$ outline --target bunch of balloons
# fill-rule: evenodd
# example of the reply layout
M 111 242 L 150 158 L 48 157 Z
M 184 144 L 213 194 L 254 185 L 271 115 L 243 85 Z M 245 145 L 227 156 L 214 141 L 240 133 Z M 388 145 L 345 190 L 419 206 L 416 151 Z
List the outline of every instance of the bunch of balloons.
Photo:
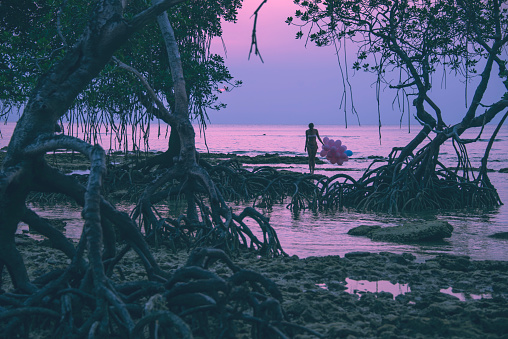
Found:
M 323 145 L 320 154 L 323 157 L 327 157 L 325 158 L 333 164 L 343 165 L 343 163 L 348 161 L 349 157 L 353 154 L 352 151 L 348 150 L 346 146 L 342 144 L 341 140 L 335 140 L 324 137 L 323 140 Z

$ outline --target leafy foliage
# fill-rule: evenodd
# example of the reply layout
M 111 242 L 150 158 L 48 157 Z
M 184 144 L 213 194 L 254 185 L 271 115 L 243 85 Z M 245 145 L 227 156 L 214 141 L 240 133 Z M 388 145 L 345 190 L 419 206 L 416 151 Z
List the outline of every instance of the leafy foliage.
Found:
M 0 54 L 0 101 L 7 106 L 19 106 L 24 103 L 39 77 L 50 69 L 78 39 L 77 32 L 82 32 L 94 7 L 80 1 L 73 0 L 34 2 L 26 0 L 20 1 L 8 0 L 2 1 L 0 22 L 2 26 Z M 235 81 L 219 55 L 209 54 L 210 40 L 222 36 L 221 20 L 235 21 L 241 0 L 222 0 L 203 2 L 193 0 L 170 12 L 170 19 L 174 24 L 175 33 L 180 47 L 190 104 L 190 114 L 205 126 L 209 110 L 218 110 L 226 106 L 220 100 L 219 96 L 226 87 L 228 91 L 241 85 L 241 81 Z M 112 61 L 77 99 L 73 108 L 67 116 L 68 122 L 81 124 L 89 138 L 96 137 L 97 126 L 102 126 L 109 130 L 124 131 L 128 124 L 134 124 L 145 130 L 153 118 L 146 100 L 145 90 L 131 74 L 117 68 Z M 155 92 L 165 99 L 170 107 L 174 104 L 172 97 L 173 86 L 166 53 L 157 23 L 152 23 L 148 28 L 139 32 L 116 54 L 117 58 L 133 67 L 146 76 Z M 125 16 L 131 16 L 148 7 L 151 1 L 134 1 Z
M 355 70 L 375 73 L 379 84 L 384 83 L 407 97 L 416 96 L 422 107 L 416 103 L 418 116 L 424 123 L 434 124 L 424 111 L 430 109 L 435 115 L 440 130 L 444 127 L 440 111 L 431 100 L 429 91 L 433 86 L 433 77 L 439 69 L 465 78 L 465 82 L 470 82 L 473 77 L 480 73 L 479 68 L 485 66 L 485 60 L 494 55 L 500 70 L 499 76 L 506 79 L 505 66 L 506 61 L 500 60 L 501 46 L 506 45 L 506 34 L 508 26 L 507 1 L 456 0 L 420 1 L 399 0 L 391 1 L 384 0 L 322 1 L 305 1 L 295 0 L 303 9 L 296 11 L 294 18 L 288 18 L 287 23 L 300 26 L 302 30 L 297 33 L 297 38 L 303 38 L 303 27 L 309 28 L 308 38 L 319 46 L 339 45 L 344 48 L 347 41 L 352 41 L 357 48 L 357 57 L 351 67 Z
M 404 147 L 394 148 L 389 158 L 389 164 L 380 171 L 367 172 L 358 182 L 348 188 L 347 200 L 360 208 L 394 212 L 442 208 L 456 208 L 456 206 L 489 207 L 498 205 L 500 201 L 487 175 L 486 165 L 491 145 L 487 147 L 480 172 L 475 174 L 467 155 L 466 144 L 476 140 L 463 140 L 459 137 L 465 130 L 486 125 L 508 107 L 508 103 L 503 96 L 493 100 L 484 96 L 494 77 L 493 67 L 497 64 L 499 79 L 508 90 L 508 73 L 506 69 L 506 46 L 508 42 L 508 0 L 496 0 L 348 0 L 305 1 L 294 0 L 302 8 L 296 11 L 295 16 L 287 19 L 286 23 L 301 26 L 296 38 L 304 38 L 303 28 L 308 31 L 307 38 L 320 46 L 334 46 L 338 50 L 352 45 L 356 46 L 356 59 L 352 65 L 353 70 L 373 73 L 376 78 L 377 99 L 379 104 L 380 91 L 384 87 L 396 90 L 394 103 L 398 101 L 403 113 L 412 105 L 416 108 L 416 117 L 422 125 L 421 130 L 413 140 Z M 436 99 L 440 92 L 438 88 L 433 88 L 439 70 L 445 76 L 449 73 L 463 80 L 466 86 L 474 91 L 472 98 L 467 98 L 467 107 L 462 109 L 463 113 L 462 120 L 454 125 L 447 121 L 451 115 L 443 112 Z M 455 169 L 443 168 L 439 160 L 439 150 L 441 145 L 451 139 L 457 150 L 457 165 Z M 447 199 L 450 195 L 460 200 Z M 480 107 L 486 107 L 485 111 L 480 112 Z

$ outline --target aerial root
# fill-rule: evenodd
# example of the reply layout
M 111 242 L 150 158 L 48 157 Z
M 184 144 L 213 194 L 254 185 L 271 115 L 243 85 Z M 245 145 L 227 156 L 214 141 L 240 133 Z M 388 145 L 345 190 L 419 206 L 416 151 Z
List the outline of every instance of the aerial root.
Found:
M 225 183 L 216 184 L 203 168 L 197 168 L 187 171 L 188 175 L 183 175 L 176 169 L 169 171 L 157 176 L 145 190 L 132 214 L 132 218 L 137 220 L 140 228 L 148 241 L 156 246 L 166 246 L 175 251 L 183 249 L 190 250 L 200 247 L 210 247 L 219 248 L 230 254 L 246 249 L 257 251 L 268 257 L 285 255 L 274 230 L 270 225 L 269 220 L 253 208 L 248 207 L 239 215 L 235 214 L 227 205 L 221 192 L 220 185 L 224 187 Z M 158 211 L 161 206 L 165 206 L 168 202 L 186 208 L 186 212 L 175 218 Z M 261 240 L 257 238 L 254 231 L 243 220 L 248 217 L 256 222 L 263 237 Z M 231 170 L 225 170 L 230 176 L 235 173 Z M 178 186 L 178 190 L 173 189 Z
M 475 169 L 471 167 L 465 147 L 460 147 L 458 151 L 458 167 L 449 169 L 432 156 L 431 147 L 424 147 L 414 158 L 408 157 L 405 162 L 395 161 L 399 148 L 394 149 L 388 160 L 374 160 L 358 181 L 343 173 L 329 177 L 317 175 L 290 174 L 263 167 L 250 172 L 240 168 L 231 161 L 218 165 L 216 172 L 221 174 L 212 176 L 217 181 L 221 190 L 230 196 L 241 197 L 243 201 L 249 201 L 255 196 L 253 205 L 269 209 L 275 204 L 289 200 L 287 207 L 294 212 L 306 209 L 317 210 L 351 208 L 367 211 L 395 213 L 441 209 L 472 208 L 489 208 L 502 204 L 495 189 L 490 182 L 484 167 L 475 178 Z M 429 166 L 433 161 L 436 166 Z
M 153 324 L 157 324 L 157 328 L 152 331 L 162 332 L 163 338 L 183 338 L 181 339 L 193 338 L 192 332 L 188 325 L 179 317 L 170 311 L 162 311 L 152 311 L 139 320 L 129 336 L 132 338 L 143 338 L 144 336 L 143 332 L 144 328 Z
M 245 269 L 234 263 L 224 251 L 210 248 L 199 248 L 191 252 L 185 265 L 171 273 L 171 277 L 165 282 L 149 281 L 133 281 L 117 282 L 107 279 L 91 289 L 91 275 L 58 277 L 47 285 L 63 284 L 66 288 L 43 288 L 45 295 L 36 298 L 26 295 L 3 295 L 0 299 L 0 337 L 34 336 L 49 333 L 63 335 L 69 338 L 98 337 L 109 337 L 150 338 L 234 337 L 240 332 L 250 331 L 258 337 L 269 338 L 290 338 L 299 333 L 306 333 L 322 338 L 320 334 L 290 322 L 287 318 L 282 307 L 282 295 L 275 283 L 260 273 Z
M 224 161 L 215 166 L 208 165 L 207 169 L 218 190 L 226 201 L 252 203 L 253 207 L 270 209 L 276 204 L 286 203 L 288 208 L 295 213 L 308 209 L 313 211 L 334 209 L 353 208 L 357 210 L 395 213 L 431 210 L 437 207 L 447 209 L 464 208 L 487 208 L 501 205 L 500 200 L 485 171 L 475 176 L 464 147 L 458 149 L 458 167 L 448 168 L 430 155 L 430 147 L 426 147 L 413 158 L 409 157 L 404 161 L 395 162 L 397 149 L 387 159 L 375 159 L 360 179 L 356 180 L 343 172 L 331 177 L 319 175 L 310 175 L 280 171 L 264 165 L 251 171 L 245 169 L 235 160 Z M 179 222 L 189 227 L 188 221 L 183 222 L 180 218 Z M 197 195 L 196 199 L 202 202 L 204 198 Z M 435 166 L 429 166 L 429 161 L 435 161 Z M 175 228 L 175 222 L 166 222 Z M 192 242 L 188 239 L 186 247 Z M 201 211 L 205 216 L 208 211 Z M 208 245 L 204 242 L 197 245 Z M 241 235 L 238 242 L 242 242 Z

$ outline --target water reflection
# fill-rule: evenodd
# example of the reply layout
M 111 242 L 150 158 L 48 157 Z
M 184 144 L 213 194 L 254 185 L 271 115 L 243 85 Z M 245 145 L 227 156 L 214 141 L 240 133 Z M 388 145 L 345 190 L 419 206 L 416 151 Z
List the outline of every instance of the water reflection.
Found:
M 508 208 L 505 204 L 499 208 L 488 211 L 469 210 L 448 212 L 444 211 L 410 216 L 397 216 L 349 211 L 324 213 L 305 211 L 297 214 L 290 211 L 282 204 L 264 212 L 277 232 L 284 250 L 289 254 L 301 257 L 333 255 L 342 255 L 355 251 L 410 253 L 417 255 L 418 260 L 441 253 L 446 253 L 469 256 L 474 259 L 508 260 L 508 244 L 506 240 L 490 238 L 493 233 L 508 232 Z M 268 153 L 293 156 L 307 156 L 302 147 L 302 126 L 258 125 L 210 125 L 207 129 L 207 144 L 200 135 L 195 139 L 199 152 L 232 153 L 254 156 Z M 330 176 L 338 172 L 343 172 L 357 179 L 371 163 L 373 159 L 386 157 L 394 146 L 406 145 L 418 132 L 418 127 L 411 132 L 398 126 L 383 126 L 383 137 L 381 143 L 377 126 L 352 126 L 346 129 L 342 126 L 324 125 L 319 127 L 321 136 L 338 137 L 355 153 L 352 158 L 345 166 L 338 166 L 328 163 L 320 164 L 316 173 Z M 453 236 L 444 244 L 397 244 L 371 241 L 367 238 L 346 235 L 349 229 L 362 225 L 395 226 L 415 220 L 428 220 L 435 218 L 446 220 L 454 227 Z M 79 238 L 83 223 L 80 208 L 67 205 L 48 208 L 33 207 L 41 216 L 61 219 L 66 223 L 65 232 L 70 238 Z M 503 127 L 494 144 L 489 157 L 489 169 L 497 170 L 508 167 L 506 155 L 506 142 L 508 138 L 508 128 Z M 489 135 L 496 126 L 487 126 L 481 140 L 468 146 L 469 159 L 474 167 L 478 167 L 483 156 Z M 508 201 L 508 173 L 490 172 L 489 177 L 497 189 L 502 202 Z M 457 160 L 451 143 L 442 146 L 440 154 L 442 162 L 448 166 L 456 166 Z M 155 130 L 151 132 L 150 147 L 154 152 L 167 150 L 167 139 L 160 137 L 155 124 Z M 278 168 L 303 173 L 308 171 L 308 164 L 270 164 Z M 2 127 L 1 146 L 6 146 L 15 124 L 10 122 Z M 465 132 L 463 138 L 476 138 L 479 128 Z M 248 224 L 256 234 L 260 234 L 259 227 L 252 219 Z M 133 206 L 119 205 L 119 209 L 129 212 Z M 168 213 L 175 210 L 172 206 L 161 211 Z M 237 212 L 245 206 L 232 206 Z M 113 145 L 103 144 L 104 149 L 109 149 Z M 262 164 L 244 166 L 249 169 Z M 27 229 L 26 225 L 22 225 L 20 232 Z M 104 143 L 111 139 L 104 137 Z
M 462 301 L 471 300 L 471 299 L 475 300 L 484 299 L 492 299 L 492 294 L 488 293 L 478 294 L 471 294 L 467 293 L 453 292 L 453 289 L 454 288 L 450 287 L 446 289 L 441 289 L 440 292 L 443 293 L 454 296 L 455 297 Z
M 372 281 L 364 280 L 358 280 L 347 278 L 345 280 L 345 292 L 357 295 L 359 299 L 365 292 L 374 293 L 380 293 L 384 292 L 389 293 L 393 296 L 393 299 L 400 295 L 412 292 L 409 284 L 395 283 L 385 280 Z M 490 293 L 475 294 L 458 292 L 454 292 L 452 287 L 445 289 L 440 289 L 440 293 L 448 294 L 457 298 L 461 301 L 485 299 L 492 299 L 492 294 Z M 315 284 L 320 288 L 328 290 L 327 284 L 323 283 Z
M 374 293 L 387 292 L 393 295 L 394 300 L 398 295 L 402 295 L 411 292 L 409 284 L 392 283 L 390 281 L 382 280 L 377 281 L 357 280 L 346 278 L 346 291 L 351 294 L 356 294 L 360 297 L 363 292 L 369 292 Z
M 264 214 L 270 218 L 271 224 L 275 229 L 285 251 L 289 254 L 301 257 L 333 255 L 338 255 L 342 256 L 346 253 L 356 251 L 380 252 L 385 251 L 396 253 L 414 253 L 420 262 L 429 257 L 444 253 L 469 256 L 473 259 L 484 260 L 508 260 L 508 249 L 506 240 L 494 239 L 488 236 L 495 233 L 507 231 L 508 218 L 505 206 L 486 211 L 479 210 L 439 211 L 398 216 L 379 213 L 360 213 L 350 210 L 317 213 L 310 211 L 302 211 L 298 213 L 293 213 L 287 209 L 285 205 L 278 205 L 269 210 L 263 210 Z M 365 237 L 350 236 L 346 233 L 352 228 L 363 225 L 373 226 L 378 225 L 382 227 L 396 226 L 408 223 L 436 219 L 448 221 L 454 228 L 452 237 L 441 243 L 399 244 L 373 241 Z M 244 206 L 237 206 L 238 210 Z
M 430 213 L 411 216 L 399 217 L 384 214 L 362 213 L 351 211 L 318 213 L 310 211 L 303 211 L 296 215 L 283 205 L 275 205 L 272 209 L 263 211 L 276 231 L 283 248 L 290 255 L 296 255 L 302 258 L 312 256 L 341 255 L 356 251 L 406 253 L 412 253 L 416 255 L 419 262 L 435 255 L 445 253 L 469 256 L 473 259 L 508 260 L 508 248 L 506 240 L 495 239 L 488 236 L 494 233 L 506 231 L 506 224 L 498 211 L 492 211 L 484 214 L 465 212 Z M 406 222 L 431 219 L 436 218 L 448 221 L 454 228 L 453 236 L 443 243 L 401 244 L 372 241 L 365 237 L 350 236 L 346 233 L 352 228 L 362 225 L 396 226 Z M 30 207 L 42 217 L 56 219 L 65 223 L 65 232 L 68 237 L 76 239 L 80 237 L 83 224 L 81 217 L 81 207 L 69 204 L 48 207 L 31 205 Z M 244 219 L 245 223 L 251 228 L 256 236 L 263 237 L 258 224 L 254 220 Z M 118 209 L 126 212 L 130 212 L 132 205 L 117 205 Z M 175 210 L 175 206 L 159 210 L 163 215 Z M 28 231 L 27 225 L 21 223 L 18 233 Z M 233 206 L 234 210 L 239 213 L 246 206 Z

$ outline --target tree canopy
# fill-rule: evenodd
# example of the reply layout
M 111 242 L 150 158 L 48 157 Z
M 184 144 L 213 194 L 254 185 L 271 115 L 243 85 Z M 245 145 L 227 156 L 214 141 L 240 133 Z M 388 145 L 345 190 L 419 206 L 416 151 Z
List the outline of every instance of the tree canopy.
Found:
M 486 163 L 497 129 L 491 137 L 491 142 L 487 148 L 478 175 L 469 162 L 466 145 L 476 140 L 462 140 L 460 136 L 468 128 L 485 126 L 508 107 L 508 73 L 506 68 L 508 36 L 508 2 L 495 0 L 450 0 L 422 1 L 396 0 L 308 1 L 294 0 L 302 8 L 286 21 L 302 28 L 295 37 L 308 39 L 320 46 L 334 46 L 338 54 L 341 49 L 356 48 L 356 59 L 352 65 L 353 70 L 375 73 L 378 96 L 382 87 L 392 89 L 403 112 L 414 106 L 416 110 L 415 116 L 421 124 L 421 131 L 404 147 L 394 148 L 387 165 L 373 171 L 368 170 L 345 199 L 346 203 L 361 208 L 395 212 L 399 211 L 444 208 L 472 205 L 476 207 L 497 205 L 500 201 L 486 173 Z M 448 113 L 443 111 L 435 99 L 439 92 L 436 76 L 439 69 L 461 79 L 473 92 L 465 108 L 459 105 L 464 100 L 456 97 L 454 111 L 462 111 L 462 119 L 457 123 L 449 123 Z M 451 170 L 439 162 L 439 147 L 450 138 L 457 149 L 457 166 Z M 494 77 L 507 89 L 504 95 L 492 101 L 486 98 L 485 94 Z
M 295 0 L 302 8 L 286 21 L 301 27 L 296 38 L 306 38 L 320 46 L 355 49 L 357 58 L 351 66 L 355 70 L 375 73 L 379 90 L 383 85 L 393 89 L 402 109 L 412 106 L 416 107 L 416 117 L 423 123 L 442 131 L 449 123 L 434 99 L 439 93 L 438 85 L 441 81 L 435 78 L 439 71 L 457 77 L 463 77 L 467 86 L 476 86 L 474 96 L 468 99 L 468 108 L 461 126 L 464 128 L 481 125 L 506 107 L 506 95 L 493 102 L 484 102 L 483 96 L 490 80 L 495 77 L 491 68 L 495 63 L 498 68 L 497 74 L 507 88 L 506 54 L 508 15 L 506 1 L 409 1 L 405 0 L 385 1 L 307 1 Z M 491 107 L 485 114 L 477 111 L 481 107 Z M 308 30 L 308 35 L 304 34 L 303 29 Z
M 3 26 L 1 50 L 0 68 L 6 71 L 1 73 L 0 100 L 3 104 L 3 112 L 6 119 L 12 107 L 19 107 L 25 103 L 39 76 L 47 72 L 52 65 L 63 57 L 66 50 L 75 43 L 92 12 L 93 7 L 78 1 L 67 0 L 38 3 L 30 1 L 9 1 L 2 1 L 0 22 Z M 206 125 L 209 110 L 218 110 L 226 106 L 218 97 L 226 88 L 228 92 L 242 83 L 234 80 L 221 56 L 209 53 L 210 40 L 222 36 L 221 20 L 234 21 L 241 4 L 240 0 L 222 0 L 208 2 L 192 1 L 171 14 L 176 37 L 181 49 L 183 66 L 186 70 L 186 84 L 189 95 L 191 116 L 201 124 Z M 78 123 L 92 134 L 97 132 L 99 126 L 108 130 L 124 131 L 127 124 L 146 132 L 155 115 L 143 87 L 134 79 L 133 75 L 120 68 L 112 60 L 77 98 L 63 122 Z M 173 85 L 166 53 L 158 27 L 152 22 L 147 28 L 136 33 L 116 54 L 117 59 L 129 65 L 145 75 L 156 93 L 166 101 L 171 108 L 174 104 L 172 98 Z M 132 16 L 146 5 L 145 1 L 131 3 L 126 9 L 126 17 Z M 116 135 L 121 140 L 121 132 Z

